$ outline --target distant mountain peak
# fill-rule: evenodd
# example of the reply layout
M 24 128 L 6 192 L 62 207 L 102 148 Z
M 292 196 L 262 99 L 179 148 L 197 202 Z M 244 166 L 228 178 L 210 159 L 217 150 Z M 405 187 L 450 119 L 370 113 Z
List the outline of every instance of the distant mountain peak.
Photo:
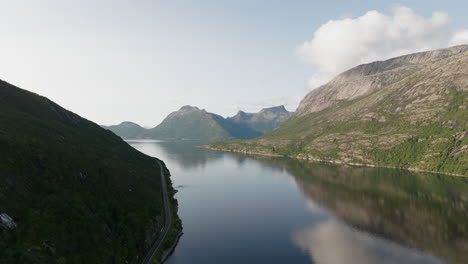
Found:
M 207 113 L 205 109 L 201 109 L 195 106 L 187 105 L 185 105 L 180 108 L 180 109 L 176 111 L 171 113 L 168 117 L 172 117 L 182 115 L 184 115 L 196 113 Z
M 197 108 L 199 107 L 189 105 L 185 105 L 183 106 L 178 110 L 181 111 L 186 111 L 201 110 L 201 109 Z
M 133 122 L 129 121 L 124 121 L 122 122 L 118 125 L 133 126 L 141 126 Z
M 292 115 L 282 106 L 277 106 L 264 109 L 257 113 L 248 113 L 240 110 L 234 117 L 225 118 L 216 114 L 210 113 L 205 110 L 195 106 L 185 105 L 178 110 L 171 113 L 157 126 L 153 128 L 146 129 L 132 122 L 127 121 L 115 126 L 102 126 L 127 139 L 136 138 L 152 138 L 175 139 L 191 139 L 209 141 L 220 141 L 238 138 L 244 139 L 256 137 L 273 129 Z
M 292 114 L 285 109 L 284 105 L 264 108 L 257 113 L 248 113 L 240 111 L 234 116 L 227 119 L 238 124 L 242 124 L 246 125 L 256 131 L 263 134 L 275 128 L 288 119 Z
M 130 121 L 124 121 L 117 125 L 105 126 L 100 126 L 111 131 L 123 138 L 128 139 L 135 138 L 143 132 L 146 130 L 141 126 L 140 125 Z
M 264 108 L 259 112 L 288 112 L 284 106 L 285 105 L 282 105 L 278 106 L 271 107 L 265 108 Z
M 240 109 L 234 117 L 237 117 L 235 116 L 245 118 L 253 115 L 253 113 L 248 113 L 241 110 Z

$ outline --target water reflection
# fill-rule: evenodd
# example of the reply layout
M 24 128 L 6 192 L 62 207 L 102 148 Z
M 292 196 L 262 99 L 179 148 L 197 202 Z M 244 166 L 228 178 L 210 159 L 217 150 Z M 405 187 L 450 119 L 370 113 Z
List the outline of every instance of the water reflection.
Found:
M 177 163 L 180 168 L 187 170 L 203 168 L 209 163 L 223 157 L 223 153 L 211 151 L 207 151 L 197 146 L 204 144 L 206 142 L 198 141 L 173 141 L 151 140 L 128 140 L 127 142 L 144 153 L 150 153 L 158 157 L 164 157 L 166 163 L 170 160 L 169 162 Z
M 418 253 L 413 250 L 377 237 L 355 230 L 333 218 L 324 221 L 296 231 L 293 235 L 292 239 L 300 248 L 310 254 L 311 260 L 319 264 L 334 264 L 338 263 L 359 264 L 367 264 L 380 263 L 384 264 L 411 263 L 442 263 L 437 259 L 429 255 Z
M 295 179 L 308 204 L 318 204 L 334 216 L 321 223 L 312 225 L 294 233 L 293 240 L 302 249 L 308 251 L 313 259 L 319 263 L 437 263 L 437 260 L 395 244 L 395 242 L 424 250 L 456 263 L 463 263 L 468 257 L 468 178 L 423 173 L 417 173 L 393 169 L 344 167 L 324 164 L 298 162 L 293 160 L 271 159 L 267 162 L 282 164 Z M 325 248 L 334 245 L 332 252 L 327 253 Z M 308 206 L 312 211 L 317 212 L 317 206 Z M 342 262 L 337 260 L 343 256 Z
M 197 188 L 181 188 L 176 196 L 179 202 L 179 214 L 182 218 L 185 233 L 168 263 L 314 263 L 320 264 L 349 263 L 465 263 L 468 256 L 468 178 L 413 172 L 391 169 L 346 167 L 319 163 L 311 163 L 281 158 L 256 157 L 211 151 L 196 147 L 197 142 L 131 141 L 131 145 L 143 152 L 163 159 L 172 171 L 174 185 L 197 186 Z

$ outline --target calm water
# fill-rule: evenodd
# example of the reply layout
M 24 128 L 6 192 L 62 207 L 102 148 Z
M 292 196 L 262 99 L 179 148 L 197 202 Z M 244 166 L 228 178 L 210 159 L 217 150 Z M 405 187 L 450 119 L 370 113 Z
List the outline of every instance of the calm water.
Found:
M 390 169 L 360 168 L 311 163 L 279 158 L 248 157 L 197 148 L 195 142 L 129 141 L 132 146 L 144 153 L 163 159 L 171 171 L 174 186 L 178 190 L 179 214 L 183 222 L 184 233 L 174 253 L 167 262 L 171 264 L 188 263 L 313 263 L 324 264 L 347 263 L 468 263 L 468 187 L 468 179 L 434 174 L 413 173 Z

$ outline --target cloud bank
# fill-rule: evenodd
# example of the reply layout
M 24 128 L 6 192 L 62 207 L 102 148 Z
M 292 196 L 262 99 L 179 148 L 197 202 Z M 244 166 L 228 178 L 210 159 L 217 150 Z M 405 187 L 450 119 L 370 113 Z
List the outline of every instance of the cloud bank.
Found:
M 308 86 L 314 88 L 329 81 L 334 75 L 360 64 L 378 60 L 382 60 L 410 53 L 462 44 L 468 44 L 468 30 L 461 29 L 457 30 L 450 23 L 449 14 L 442 12 L 434 12 L 431 17 L 425 17 L 416 13 L 410 8 L 399 5 L 392 9 L 391 16 L 375 11 L 369 11 L 360 17 L 331 20 L 321 26 L 315 31 L 311 40 L 305 42 L 296 49 L 297 54 L 302 60 L 315 66 L 318 72 L 309 79 Z

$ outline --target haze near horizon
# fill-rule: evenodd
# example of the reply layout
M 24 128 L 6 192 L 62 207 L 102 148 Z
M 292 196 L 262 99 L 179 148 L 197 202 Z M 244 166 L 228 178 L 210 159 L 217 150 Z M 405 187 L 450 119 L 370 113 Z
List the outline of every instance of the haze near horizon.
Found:
M 302 97 L 311 90 L 331 79 L 335 75 L 357 64 L 386 59 L 408 53 L 468 43 L 468 21 L 464 18 L 468 3 L 461 1 L 378 1 L 358 1 L 315 3 L 311 1 L 298 1 L 293 4 L 280 1 L 199 1 L 195 4 L 188 1 L 58 1 L 52 0 L 33 2 L 21 1 L 0 1 L 0 31 L 2 38 L 0 45 L 0 79 L 48 97 L 65 107 L 99 124 L 110 125 L 127 120 L 151 127 L 155 126 L 168 114 L 185 105 L 193 105 L 224 116 L 233 116 L 238 110 L 256 112 L 265 107 L 284 105 L 290 111 L 294 111 Z

